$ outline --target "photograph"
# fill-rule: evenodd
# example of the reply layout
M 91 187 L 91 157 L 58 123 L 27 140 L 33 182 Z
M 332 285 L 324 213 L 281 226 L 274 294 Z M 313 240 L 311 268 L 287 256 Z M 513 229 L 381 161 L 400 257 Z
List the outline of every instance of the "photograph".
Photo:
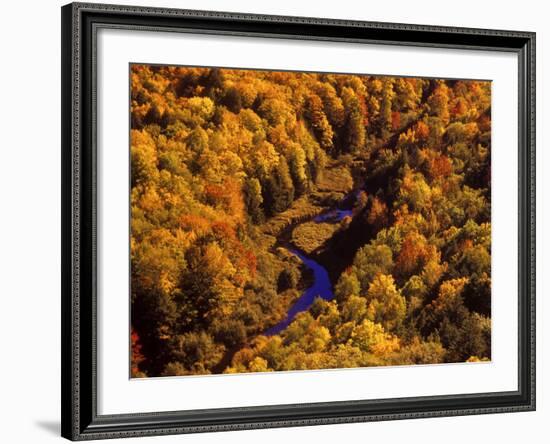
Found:
M 491 13 L 461 15 L 447 25 L 427 20 L 423 9 L 404 20 L 356 14 L 357 5 L 349 5 L 349 20 L 306 8 L 293 15 L 227 11 L 84 3 L 72 3 L 61 7 L 61 436 L 71 440 L 107 439 L 292 427 L 292 441 L 305 426 L 466 416 L 535 411 L 536 389 L 536 29 L 488 19 Z M 472 436 L 499 429 L 497 422 L 482 421 Z M 387 430 L 373 439 L 387 439 Z
M 491 123 L 492 81 L 487 79 L 408 77 L 385 74 L 315 72 L 129 63 L 130 274 L 129 377 L 139 378 L 464 363 L 469 366 L 491 361 L 491 308 L 494 297 L 491 285 Z
M 119 2 L 52 0 L 5 2 L 0 30 L 5 68 L 0 70 L 2 139 L 0 271 L 2 361 L 0 378 L 2 441 L 8 444 L 58 444 L 62 442 L 192 444 L 387 444 L 542 443 L 550 433 L 550 383 L 543 384 L 550 367 L 549 293 L 550 211 L 550 155 L 544 150 L 545 122 L 550 114 L 550 87 L 544 87 L 545 68 L 550 67 L 550 7 L 534 0 L 511 4 L 466 0 L 446 8 L 437 0 L 383 2 L 259 0 L 123 0 Z

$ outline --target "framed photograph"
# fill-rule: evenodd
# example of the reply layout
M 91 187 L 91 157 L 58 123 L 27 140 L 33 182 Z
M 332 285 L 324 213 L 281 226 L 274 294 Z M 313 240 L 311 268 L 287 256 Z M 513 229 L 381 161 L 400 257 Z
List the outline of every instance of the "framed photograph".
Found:
M 62 436 L 77 440 L 535 410 L 535 33 L 525 32 L 73 3 L 62 7 Z

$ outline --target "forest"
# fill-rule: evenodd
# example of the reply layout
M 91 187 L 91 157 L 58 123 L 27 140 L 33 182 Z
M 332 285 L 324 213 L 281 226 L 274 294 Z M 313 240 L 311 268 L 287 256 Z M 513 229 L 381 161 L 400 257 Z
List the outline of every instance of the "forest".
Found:
M 491 81 L 485 81 L 131 64 L 130 72 L 131 252 L 131 317 L 130 372 L 132 378 L 489 361 L 491 357 Z

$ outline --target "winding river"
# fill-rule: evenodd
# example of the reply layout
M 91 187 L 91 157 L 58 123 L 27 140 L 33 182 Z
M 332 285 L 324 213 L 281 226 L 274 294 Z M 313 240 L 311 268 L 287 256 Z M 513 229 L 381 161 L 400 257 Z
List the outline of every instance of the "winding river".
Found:
M 326 300 L 331 300 L 334 296 L 330 279 L 327 270 L 321 265 L 315 261 L 309 258 L 297 250 L 289 249 L 289 251 L 295 255 L 304 263 L 306 267 L 312 270 L 314 275 L 312 286 L 306 289 L 294 304 L 289 310 L 285 319 L 266 331 L 264 335 L 269 336 L 277 334 L 286 328 L 292 321 L 297 314 L 308 309 L 312 304 L 316 297 L 318 296 Z
M 334 298 L 333 288 L 327 271 L 324 267 L 314 260 L 308 257 L 302 252 L 292 248 L 287 248 L 288 251 L 298 257 L 304 264 L 309 269 L 313 271 L 313 284 L 305 290 L 287 312 L 287 317 L 263 333 L 264 335 L 269 336 L 276 335 L 289 326 L 297 314 L 306 310 L 311 306 L 317 296 L 325 300 L 330 300 Z M 340 209 L 336 208 L 322 213 L 313 218 L 314 222 L 319 223 L 326 222 L 337 223 L 346 217 L 352 217 L 352 209 Z M 356 198 L 359 192 L 355 191 L 351 195 Z

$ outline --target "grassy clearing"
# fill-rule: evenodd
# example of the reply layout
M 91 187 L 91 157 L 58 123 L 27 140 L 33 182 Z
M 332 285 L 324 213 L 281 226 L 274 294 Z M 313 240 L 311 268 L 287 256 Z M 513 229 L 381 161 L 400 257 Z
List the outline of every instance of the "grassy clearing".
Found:
M 266 235 L 277 236 L 286 228 L 290 225 L 310 218 L 321 212 L 324 208 L 312 202 L 306 194 L 295 201 L 289 209 L 271 218 L 268 222 L 263 225 L 262 230 Z
M 264 234 L 277 237 L 283 230 L 291 225 L 305 221 L 320 213 L 328 207 L 337 205 L 345 195 L 353 189 L 353 179 L 347 166 L 337 166 L 336 164 L 325 169 L 314 190 L 294 201 L 291 207 L 287 210 L 269 219 L 261 228 Z
M 347 193 L 353 189 L 353 179 L 348 168 L 344 166 L 339 166 L 341 167 L 328 168 L 323 172 L 322 177 L 318 180 L 317 185 L 318 191 L 325 192 Z
M 292 243 L 307 254 L 310 254 L 325 244 L 326 241 L 332 237 L 334 233 L 338 230 L 339 224 L 323 223 L 307 222 L 296 227 L 292 233 Z

